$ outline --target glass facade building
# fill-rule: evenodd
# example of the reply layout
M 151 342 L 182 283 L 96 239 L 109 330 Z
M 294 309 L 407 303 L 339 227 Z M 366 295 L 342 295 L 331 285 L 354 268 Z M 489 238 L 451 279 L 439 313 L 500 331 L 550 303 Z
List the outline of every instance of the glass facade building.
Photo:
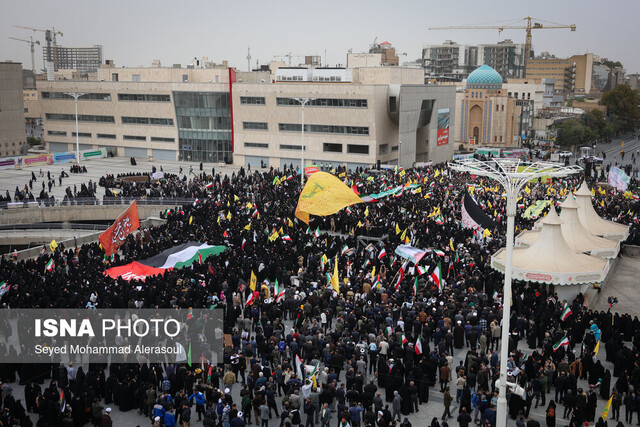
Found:
M 179 160 L 203 162 L 220 162 L 233 163 L 230 103 L 229 92 L 173 92 L 179 136 Z

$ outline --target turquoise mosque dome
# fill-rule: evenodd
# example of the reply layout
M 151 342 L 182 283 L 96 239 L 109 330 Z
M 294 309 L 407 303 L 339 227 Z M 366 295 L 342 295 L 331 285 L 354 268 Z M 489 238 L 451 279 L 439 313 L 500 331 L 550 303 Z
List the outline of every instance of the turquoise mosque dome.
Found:
M 467 88 L 484 89 L 501 89 L 503 81 L 499 73 L 489 66 L 485 64 L 470 73 L 466 81 Z

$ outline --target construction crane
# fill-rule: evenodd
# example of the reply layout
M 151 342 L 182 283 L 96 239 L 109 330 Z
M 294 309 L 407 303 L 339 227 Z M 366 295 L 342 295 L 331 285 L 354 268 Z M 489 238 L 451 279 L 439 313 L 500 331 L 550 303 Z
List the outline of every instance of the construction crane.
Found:
M 34 44 L 40 45 L 40 41 L 36 40 L 37 41 L 34 41 L 32 36 L 30 36 L 30 40 L 21 39 L 13 37 L 9 37 L 9 39 L 25 42 L 30 44 L 31 60 L 31 65 L 32 65 L 31 69 L 35 74 L 35 62 L 34 57 L 35 49 Z
M 63 36 L 63 33 L 53 28 L 51 30 L 47 29 L 42 29 L 30 27 L 14 25 L 14 27 L 19 28 L 30 30 L 34 32 L 41 32 L 45 33 L 45 39 L 47 43 L 47 56 L 46 61 L 53 61 L 55 64 L 55 61 L 52 54 L 53 54 L 51 47 L 57 47 L 56 36 L 58 35 Z
M 282 55 L 275 55 L 274 58 L 288 58 L 288 65 L 291 66 L 291 60 L 292 58 L 296 58 L 305 57 L 304 55 L 292 55 L 290 51 L 288 54 Z
M 568 25 L 555 23 L 541 20 L 536 18 L 526 17 L 522 21 L 526 21 L 526 25 L 478 25 L 456 26 L 451 26 L 429 27 L 429 30 L 447 30 L 470 29 L 497 29 L 500 34 L 503 30 L 518 29 L 522 29 L 526 30 L 524 64 L 525 74 L 527 64 L 530 58 L 532 42 L 532 30 L 543 29 L 569 29 L 572 31 L 576 31 L 576 25 L 572 24 Z M 544 24 L 535 21 L 542 21 Z

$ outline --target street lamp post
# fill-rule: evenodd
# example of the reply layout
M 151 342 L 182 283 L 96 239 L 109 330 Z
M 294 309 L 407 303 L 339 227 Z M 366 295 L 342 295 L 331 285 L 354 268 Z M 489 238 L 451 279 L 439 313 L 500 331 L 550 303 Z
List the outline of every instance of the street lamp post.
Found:
M 305 175 L 304 166 L 304 149 L 305 151 L 304 138 L 305 127 L 304 120 L 304 108 L 307 103 L 316 99 L 314 98 L 304 97 L 306 98 L 292 98 L 301 104 L 301 109 L 301 185 L 304 186 L 304 179 Z
M 64 93 L 74 98 L 75 106 L 75 116 L 76 138 L 76 158 L 77 164 L 80 164 L 79 146 L 79 142 L 78 119 L 78 98 L 86 93 L 72 92 L 68 92 L 70 93 Z
M 564 177 L 574 173 L 582 172 L 582 168 L 578 166 L 565 166 L 557 163 L 545 162 L 523 162 L 518 159 L 510 158 L 496 158 L 486 161 L 471 158 L 449 162 L 449 168 L 462 173 L 467 172 L 473 175 L 490 177 L 498 182 L 505 190 L 507 201 L 506 213 L 507 219 L 506 253 L 503 307 L 500 356 L 500 371 L 498 383 L 499 390 L 496 427 L 507 427 L 507 367 L 509 335 L 509 325 L 511 302 L 512 262 L 514 243 L 514 235 L 516 208 L 516 201 L 521 190 L 530 180 L 541 177 Z

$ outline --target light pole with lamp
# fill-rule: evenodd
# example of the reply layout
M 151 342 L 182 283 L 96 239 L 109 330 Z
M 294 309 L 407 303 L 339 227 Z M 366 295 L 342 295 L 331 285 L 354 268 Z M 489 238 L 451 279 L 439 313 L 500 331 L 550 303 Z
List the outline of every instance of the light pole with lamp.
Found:
M 509 158 L 496 158 L 486 161 L 471 158 L 449 162 L 448 167 L 455 171 L 472 175 L 490 177 L 499 183 L 505 190 L 507 201 L 506 213 L 507 219 L 506 253 L 502 324 L 500 358 L 500 371 L 498 383 L 499 390 L 496 427 L 507 427 L 507 367 L 509 335 L 509 324 L 511 303 L 512 259 L 513 255 L 516 203 L 519 193 L 525 185 L 533 179 L 544 177 L 563 177 L 583 171 L 581 167 L 575 165 L 567 166 L 555 163 L 541 161 L 537 162 L 523 162 L 519 159 Z
M 84 95 L 86 93 L 72 92 L 67 92 L 69 93 L 64 93 L 74 98 L 75 104 L 75 116 L 76 138 L 76 158 L 77 164 L 80 164 L 79 145 L 78 119 L 78 99 L 79 97 Z
M 307 103 L 316 99 L 317 98 L 313 98 L 306 97 L 304 98 L 292 98 L 301 104 L 301 109 L 301 154 L 301 185 L 304 186 L 305 169 L 304 166 L 304 149 L 305 151 L 304 138 L 305 127 L 304 120 L 304 108 Z

